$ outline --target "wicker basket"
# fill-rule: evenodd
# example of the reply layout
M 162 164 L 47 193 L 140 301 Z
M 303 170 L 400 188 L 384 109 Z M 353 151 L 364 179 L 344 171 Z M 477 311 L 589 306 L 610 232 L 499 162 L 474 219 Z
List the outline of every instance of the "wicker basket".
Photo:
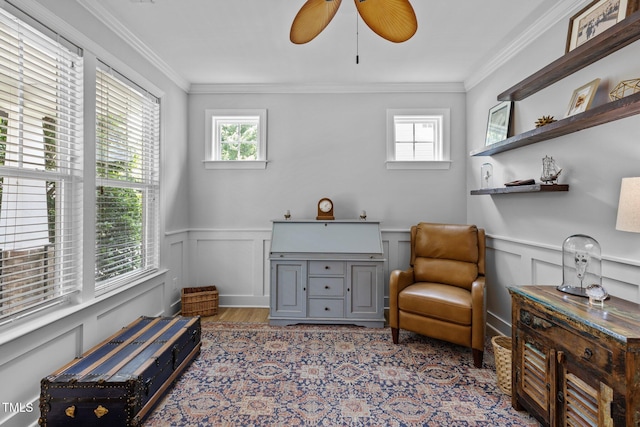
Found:
M 218 313 L 218 308 L 219 296 L 215 286 L 206 286 L 204 287 L 195 287 L 183 288 L 181 294 L 181 299 L 182 307 L 181 312 L 182 316 L 212 316 Z
M 512 340 L 510 337 L 502 336 L 494 336 L 491 341 L 493 346 L 495 361 L 498 387 L 506 394 L 511 396 L 512 376 L 512 349 L 511 351 Z

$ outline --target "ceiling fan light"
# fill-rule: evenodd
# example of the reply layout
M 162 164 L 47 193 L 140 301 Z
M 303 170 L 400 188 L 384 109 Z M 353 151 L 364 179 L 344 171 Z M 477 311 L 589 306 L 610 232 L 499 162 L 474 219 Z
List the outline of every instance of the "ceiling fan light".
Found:
M 417 19 L 414 11 L 408 0 L 354 0 L 359 14 L 370 29 L 380 36 L 390 41 L 397 43 L 403 42 L 411 38 L 417 32 Z
M 295 44 L 304 44 L 314 39 L 331 21 L 335 15 L 341 3 L 341 0 L 307 0 L 305 4 L 301 7 L 292 24 L 290 32 L 290 40 Z

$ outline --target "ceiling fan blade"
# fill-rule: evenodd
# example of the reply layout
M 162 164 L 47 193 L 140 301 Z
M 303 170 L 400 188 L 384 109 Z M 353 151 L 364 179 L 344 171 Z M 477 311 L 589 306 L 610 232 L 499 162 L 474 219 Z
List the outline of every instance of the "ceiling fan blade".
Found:
M 341 3 L 341 0 L 307 0 L 294 19 L 291 27 L 290 36 L 290 40 L 296 44 L 303 44 L 308 42 L 315 38 L 330 22 L 335 15 Z
M 408 0 L 354 0 L 359 13 L 366 24 L 377 34 L 387 40 L 398 43 L 403 42 L 411 38 L 417 30 L 417 19 L 414 11 Z

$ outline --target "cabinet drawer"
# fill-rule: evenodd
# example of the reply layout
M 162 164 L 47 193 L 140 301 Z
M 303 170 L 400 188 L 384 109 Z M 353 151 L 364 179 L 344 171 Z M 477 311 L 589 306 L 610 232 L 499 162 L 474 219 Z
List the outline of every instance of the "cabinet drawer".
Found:
M 309 275 L 313 276 L 324 275 L 344 275 L 345 273 L 346 263 L 342 261 L 309 261 Z
M 339 297 L 344 296 L 344 278 L 338 277 L 311 277 L 309 280 L 309 296 L 316 296 Z
M 565 352 L 566 356 L 571 358 L 573 362 L 578 364 L 587 372 L 592 369 L 597 369 L 601 372 L 610 374 L 613 370 L 613 356 L 611 351 L 597 344 L 595 338 L 591 340 L 570 331 L 556 324 L 553 319 L 525 309 L 521 309 L 520 314 L 520 322 L 528 329 L 542 333 L 555 344 L 558 349 Z
M 308 316 L 318 318 L 344 318 L 344 299 L 309 299 L 308 304 Z

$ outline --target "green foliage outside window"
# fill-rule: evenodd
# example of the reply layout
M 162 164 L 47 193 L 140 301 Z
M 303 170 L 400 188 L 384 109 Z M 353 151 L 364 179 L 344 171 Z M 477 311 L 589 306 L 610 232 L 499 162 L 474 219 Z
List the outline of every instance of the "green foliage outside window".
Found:
M 96 280 L 100 281 L 115 277 L 142 267 L 143 204 L 141 190 L 125 187 L 119 187 L 115 185 L 118 181 L 134 181 L 132 171 L 137 170 L 138 156 L 120 156 L 123 160 L 113 160 L 116 155 L 109 158 L 105 157 L 97 162 L 96 177 L 98 181 L 103 180 L 112 185 L 101 185 L 97 187 L 96 196 Z M 127 134 L 126 119 L 102 116 L 98 116 L 98 139 L 103 144 L 111 143 L 110 134 L 117 133 L 122 136 Z M 115 148 L 120 141 L 113 143 Z
M 57 166 L 56 124 L 55 119 L 50 117 L 44 117 L 43 120 L 44 145 L 45 151 L 45 170 L 55 170 Z M 56 181 L 46 181 L 47 206 L 48 218 L 49 241 L 55 244 L 56 222 Z
M 230 124 L 220 124 L 219 129 L 221 152 L 221 160 L 256 160 L 258 155 L 257 150 L 257 145 L 258 127 L 256 123 L 232 123 Z
M 142 264 L 142 196 L 136 189 L 115 187 L 99 186 L 96 193 L 97 204 L 96 221 L 96 280 L 105 280 L 140 268 Z

